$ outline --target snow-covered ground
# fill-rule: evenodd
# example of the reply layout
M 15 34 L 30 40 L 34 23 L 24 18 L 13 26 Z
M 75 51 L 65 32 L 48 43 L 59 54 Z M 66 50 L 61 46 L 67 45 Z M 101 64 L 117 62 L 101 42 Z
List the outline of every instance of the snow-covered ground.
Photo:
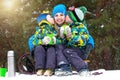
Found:
M 16 73 L 16 76 L 14 77 L 8 77 L 6 74 L 6 77 L 0 77 L 0 80 L 64 80 L 62 79 L 67 80 L 120 80 L 120 70 L 108 70 L 100 69 L 98 70 L 90 71 L 91 74 L 98 72 L 103 74 L 96 75 L 92 75 L 84 77 L 82 77 L 76 74 L 76 72 L 73 72 L 74 74 L 70 76 L 62 76 L 60 77 L 52 75 L 54 76 L 38 76 L 34 74 L 35 75 L 28 75 Z

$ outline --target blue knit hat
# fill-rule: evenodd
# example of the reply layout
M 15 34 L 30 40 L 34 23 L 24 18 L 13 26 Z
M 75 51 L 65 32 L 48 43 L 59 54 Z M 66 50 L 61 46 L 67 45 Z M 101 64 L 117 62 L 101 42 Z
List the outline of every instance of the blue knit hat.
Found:
M 48 14 L 46 13 L 42 13 L 44 14 L 40 14 L 37 19 L 37 20 L 38 25 L 42 20 L 46 20 L 46 18 Z
M 67 9 L 66 11 L 66 6 L 63 4 L 60 4 L 56 5 L 53 9 L 52 14 L 53 18 L 57 13 L 63 13 L 66 17 Z

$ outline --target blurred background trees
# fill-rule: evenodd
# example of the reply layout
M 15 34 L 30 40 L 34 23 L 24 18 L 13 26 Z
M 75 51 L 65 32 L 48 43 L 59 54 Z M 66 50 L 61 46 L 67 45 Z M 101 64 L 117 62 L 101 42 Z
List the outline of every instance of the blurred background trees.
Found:
M 27 42 L 30 36 L 35 33 L 35 28 L 37 25 L 36 21 L 36 17 L 44 10 L 48 10 L 52 11 L 52 8 L 57 4 L 62 3 L 66 5 L 68 7 L 73 6 L 77 7 L 82 6 L 86 6 L 86 7 L 90 13 L 91 14 L 86 14 L 86 16 L 85 18 L 88 24 L 88 30 L 95 40 L 95 48 L 91 53 L 89 57 L 90 61 L 91 61 L 89 64 L 91 70 L 100 69 L 98 68 L 111 69 L 120 69 L 120 30 L 120 13 L 119 15 L 120 9 L 120 1 L 118 0 L 72 0 L 63 0 L 65 1 L 59 0 L 1 0 L 0 3 L 0 67 L 4 62 L 5 64 L 7 52 L 9 50 L 14 50 L 16 55 L 16 62 L 20 56 L 27 52 L 29 52 L 28 44 Z

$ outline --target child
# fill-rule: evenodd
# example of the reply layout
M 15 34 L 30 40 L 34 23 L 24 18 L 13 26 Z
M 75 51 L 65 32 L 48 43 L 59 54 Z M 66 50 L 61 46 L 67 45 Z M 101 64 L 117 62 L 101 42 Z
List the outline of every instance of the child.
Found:
M 68 41 L 68 45 L 69 47 L 65 49 L 64 48 L 64 52 L 63 50 L 65 56 L 69 59 L 70 62 L 77 71 L 81 76 L 87 76 L 89 74 L 88 69 L 88 65 L 84 62 L 84 58 L 85 59 L 87 58 L 87 54 L 89 54 L 89 51 L 93 49 L 94 45 L 94 43 L 93 39 L 89 34 L 87 30 L 87 29 L 83 23 L 80 22 L 84 19 L 80 19 L 82 18 L 78 15 L 81 13 L 81 10 L 77 8 L 73 9 L 75 10 L 69 11 L 68 12 L 68 17 L 67 17 L 70 24 L 71 22 L 71 32 L 73 36 Z M 79 42 L 79 39 L 82 39 L 82 40 L 84 42 L 85 40 L 85 43 L 83 44 L 80 43 L 82 42 L 81 41 Z M 77 42 L 77 46 L 76 43 L 76 41 Z M 78 45 L 79 43 L 81 45 Z M 78 37 L 76 37 L 77 35 Z M 82 38 L 82 37 L 83 37 L 83 40 Z M 81 38 L 80 38 L 79 37 L 81 37 Z
M 88 32 L 86 25 L 87 27 L 87 25 L 84 19 L 84 16 L 87 12 L 87 8 L 83 6 L 79 7 L 80 8 L 76 8 L 73 6 L 69 8 L 68 15 L 70 15 L 66 17 L 67 24 L 68 23 L 69 23 L 75 26 L 79 25 L 80 27 L 80 24 L 84 24 L 83 28 L 81 29 L 85 29 L 81 31 L 83 32 L 84 30 L 86 34 L 89 34 L 89 30 Z M 86 46 L 90 46 L 89 47 L 91 46 L 91 49 L 86 48 L 88 47 L 85 48 L 88 49 L 84 51 L 87 53 L 86 60 L 87 58 L 87 57 L 90 52 L 90 50 L 92 50 L 94 47 L 94 41 L 91 35 L 89 35 L 88 42 L 87 40 Z M 69 35 L 69 34 L 68 33 L 68 35 Z
M 34 53 L 35 63 L 36 61 L 35 66 L 35 68 L 37 72 L 36 73 L 38 76 L 43 75 L 47 76 L 51 76 L 52 75 L 56 65 L 56 55 L 54 46 L 56 43 L 56 37 L 55 37 L 57 33 L 51 23 L 54 23 L 54 21 L 52 17 L 47 13 L 42 13 L 44 14 L 39 15 L 37 19 L 39 26 L 39 27 L 35 33 L 34 36 L 33 45 L 35 46 Z

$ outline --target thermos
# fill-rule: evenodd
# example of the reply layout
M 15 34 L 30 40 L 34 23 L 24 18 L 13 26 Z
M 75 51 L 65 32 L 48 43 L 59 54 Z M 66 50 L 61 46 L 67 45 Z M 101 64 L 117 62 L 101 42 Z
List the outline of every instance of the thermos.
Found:
M 15 75 L 15 66 L 14 55 L 14 51 L 10 50 L 9 52 L 8 50 L 7 56 L 8 68 L 8 77 L 14 77 Z

